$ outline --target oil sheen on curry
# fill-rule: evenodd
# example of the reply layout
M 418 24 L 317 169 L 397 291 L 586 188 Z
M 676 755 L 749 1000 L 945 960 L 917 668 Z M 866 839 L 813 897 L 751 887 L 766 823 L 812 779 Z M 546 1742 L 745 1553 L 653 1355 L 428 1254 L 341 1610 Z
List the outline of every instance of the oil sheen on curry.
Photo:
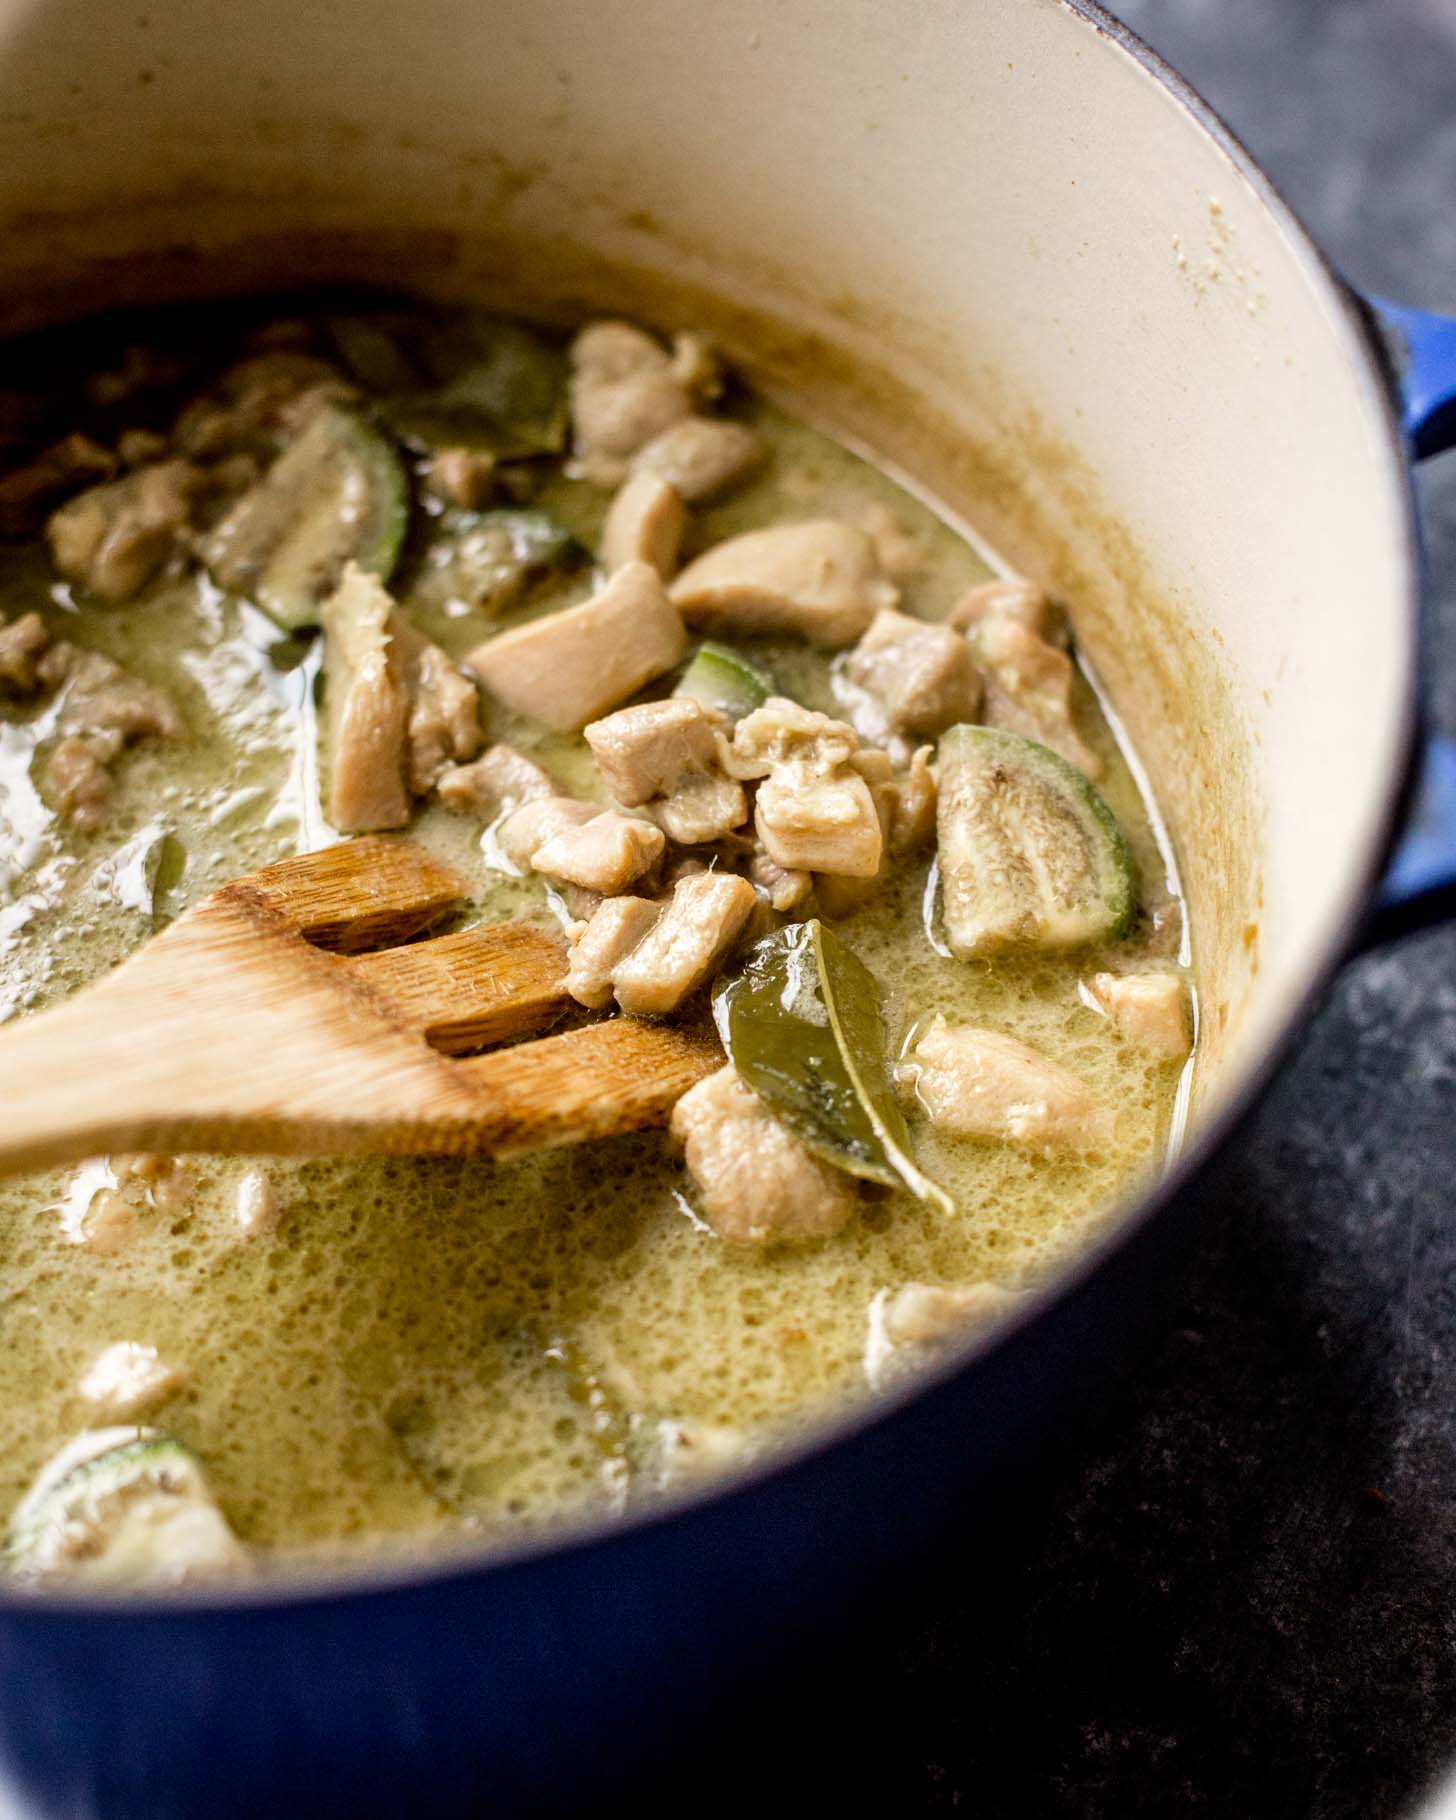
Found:
M 0 1185 L 0 1314 L 8 1377 L 0 1424 L 5 1573 L 24 1585 L 151 1586 L 253 1575 L 287 1561 L 495 1540 L 676 1492 L 755 1457 L 983 1331 L 1096 1233 L 1168 1153 L 1195 1023 L 1180 905 L 1153 813 L 1076 656 L 1075 608 L 989 566 L 964 533 L 869 462 L 752 393 L 700 336 L 590 320 L 573 335 L 387 300 L 329 297 L 119 317 L 13 346 L 0 376 L 0 1019 L 20 1018 L 79 989 L 220 883 L 271 860 L 365 833 L 408 833 L 459 868 L 472 890 L 462 925 L 525 918 L 557 936 L 576 1019 L 697 1019 L 722 1039 L 724 1065 L 678 1100 L 669 1127 L 514 1161 L 117 1156 Z

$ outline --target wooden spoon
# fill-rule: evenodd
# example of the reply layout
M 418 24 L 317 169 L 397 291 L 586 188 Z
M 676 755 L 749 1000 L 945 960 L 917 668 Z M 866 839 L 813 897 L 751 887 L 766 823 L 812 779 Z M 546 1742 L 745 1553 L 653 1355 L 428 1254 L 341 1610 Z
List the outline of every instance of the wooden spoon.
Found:
M 462 902 L 466 885 L 430 853 L 406 842 L 362 838 L 282 862 L 228 884 L 185 913 L 117 969 L 60 1006 L 0 1030 L 0 1172 L 13 1172 L 108 1152 L 165 1151 L 479 1153 L 500 1157 L 662 1123 L 680 1094 L 722 1063 L 712 1032 L 616 1018 L 464 1060 L 459 1053 L 549 1027 L 567 1008 L 564 952 L 551 935 L 515 922 L 409 943 Z

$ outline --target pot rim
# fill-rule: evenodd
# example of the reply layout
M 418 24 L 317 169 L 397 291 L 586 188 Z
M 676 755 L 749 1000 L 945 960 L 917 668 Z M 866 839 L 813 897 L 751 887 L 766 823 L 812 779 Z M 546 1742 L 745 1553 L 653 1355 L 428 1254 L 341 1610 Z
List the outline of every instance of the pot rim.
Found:
M 901 1410 L 1035 1328 L 1168 1210 L 1216 1161 L 1259 1104 L 1359 937 L 1415 787 L 1421 728 L 1419 656 L 1423 615 L 1419 537 L 1410 463 L 1388 351 L 1362 299 L 1346 284 L 1283 195 L 1224 120 L 1174 68 L 1097 0 L 1057 0 L 1057 4 L 1152 77 L 1223 155 L 1272 220 L 1285 247 L 1344 335 L 1353 372 L 1378 423 L 1401 509 L 1402 593 L 1409 635 L 1400 742 L 1380 820 L 1366 842 L 1359 872 L 1324 952 L 1310 964 L 1276 1031 L 1226 1100 L 1152 1187 L 1127 1205 L 1105 1231 L 989 1334 L 967 1340 L 906 1382 L 819 1424 L 763 1458 L 642 1508 L 580 1519 L 503 1544 L 498 1541 L 478 1550 L 445 1548 L 427 1558 L 343 1561 L 318 1569 L 286 1569 L 261 1583 L 102 1594 L 6 1587 L 0 1582 L 0 1616 L 130 1622 L 231 1616 L 408 1594 L 533 1566 L 553 1556 L 583 1552 L 675 1520 L 690 1511 L 749 1493 L 900 1415 Z

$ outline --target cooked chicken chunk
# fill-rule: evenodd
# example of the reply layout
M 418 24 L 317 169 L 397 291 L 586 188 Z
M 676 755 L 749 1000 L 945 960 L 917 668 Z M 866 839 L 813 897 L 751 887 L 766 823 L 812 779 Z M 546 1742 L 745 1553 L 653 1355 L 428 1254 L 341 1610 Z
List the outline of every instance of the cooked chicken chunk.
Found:
M 630 706 L 586 727 L 584 732 L 603 776 L 616 799 L 629 806 L 647 805 L 669 837 L 684 845 L 708 843 L 719 839 L 746 821 L 749 805 L 741 784 L 723 774 L 719 760 L 719 739 L 715 717 L 699 703 L 684 697 Z
M 412 796 L 424 796 L 436 786 L 448 764 L 469 761 L 480 750 L 481 738 L 477 689 L 441 648 L 423 636 L 396 611 L 388 621 L 394 659 L 400 665 L 409 701 L 407 720 L 407 782 Z
M 896 734 L 933 737 L 957 722 L 974 720 L 981 701 L 981 683 L 966 637 L 948 627 L 931 624 L 887 607 L 879 612 L 844 664 L 848 679 L 872 698 L 883 724 L 861 728 L 870 738 Z
M 1191 1045 L 1186 986 L 1178 972 L 1161 971 L 1127 975 L 1099 972 L 1083 983 L 1083 997 L 1107 1017 L 1122 1037 L 1161 1058 L 1175 1060 L 1185 1057 Z
M 699 342 L 682 338 L 671 356 L 651 336 L 624 322 L 603 321 L 590 324 L 577 335 L 571 347 L 570 399 L 576 460 L 584 476 L 600 484 L 614 484 L 624 474 L 627 459 L 664 429 L 693 411 L 695 389 L 706 379 Z
M 118 478 L 90 488 L 62 505 L 47 522 L 46 533 L 55 567 L 67 579 L 109 603 L 119 603 L 136 594 L 180 547 L 195 500 L 204 485 L 199 471 L 187 461 L 174 460 L 146 465 Z
M 558 793 L 555 781 L 538 763 L 506 743 L 495 743 L 471 763 L 446 765 L 435 786 L 439 797 L 452 810 L 474 814 L 483 822 L 532 800 L 551 797 Z
M 444 503 L 468 510 L 476 510 L 485 504 L 493 494 L 496 482 L 496 462 L 491 452 L 461 447 L 441 449 L 431 458 L 425 484 L 428 491 Z
M 37 663 L 40 680 L 49 687 L 65 686 L 65 698 L 56 724 L 60 733 L 99 737 L 118 753 L 124 746 L 147 737 L 180 738 L 187 729 L 171 698 L 162 690 L 141 682 L 102 654 L 61 642 L 52 645 Z
M 196 1186 L 192 1171 L 180 1157 L 164 1153 L 141 1153 L 111 1158 L 114 1185 L 100 1188 L 91 1198 L 81 1222 L 81 1238 L 92 1249 L 107 1256 L 120 1253 L 132 1239 L 143 1213 L 154 1209 L 173 1216 L 186 1211 Z
M 534 870 L 561 883 L 572 884 L 609 896 L 624 891 L 659 863 L 667 843 L 661 830 L 645 821 L 607 810 L 578 826 L 557 833 L 538 847 L 531 861 Z
M 730 1244 L 757 1247 L 827 1238 L 840 1230 L 856 1212 L 857 1196 L 850 1179 L 814 1155 L 778 1121 L 729 1064 L 688 1091 L 674 1108 L 670 1130 L 684 1147 L 687 1167 L 696 1185 L 699 1205 L 718 1235 Z
M 402 827 L 410 818 L 411 802 L 407 779 L 407 743 L 410 706 L 409 693 L 391 627 L 395 603 L 374 576 L 350 562 L 335 593 L 322 604 L 322 620 L 326 640 L 324 665 L 327 682 L 330 820 L 340 832 L 351 833 Z
M 95 832 L 100 828 L 113 793 L 109 754 L 101 743 L 78 736 L 59 739 L 45 762 L 43 792 L 58 814 L 82 832 Z
M 862 530 L 835 520 L 815 520 L 745 533 L 715 546 L 687 566 L 670 588 L 671 597 L 689 625 L 703 629 L 802 636 L 818 646 L 831 648 L 850 643 L 863 633 L 879 609 L 896 604 L 898 590 L 881 572 L 873 542 Z
M 969 1331 L 990 1325 L 1014 1308 L 1020 1299 L 1016 1293 L 989 1282 L 947 1287 L 910 1281 L 893 1292 L 882 1290 L 871 1304 L 865 1356 L 865 1374 L 872 1388 L 880 1388 L 909 1370 L 929 1362 L 937 1350 Z
M 711 871 L 679 879 L 662 914 L 633 951 L 615 969 L 615 995 L 623 1011 L 657 1017 L 672 1012 L 712 976 L 737 937 L 757 900 L 752 886 L 745 878 Z
M 754 854 L 749 863 L 748 874 L 751 880 L 763 894 L 771 909 L 780 914 L 787 915 L 805 903 L 815 882 L 807 871 L 783 869 L 763 851 Z
M 112 768 L 126 748 L 148 737 L 180 738 L 186 728 L 169 696 L 133 677 L 100 653 L 82 650 L 64 641 L 49 646 L 35 661 L 37 683 L 48 689 L 65 689 L 56 721 L 57 741 L 45 761 L 44 792 L 60 814 L 85 833 L 98 830 L 112 794 Z
M 632 705 L 584 727 L 584 735 L 609 790 L 625 806 L 640 806 L 656 796 L 668 794 L 687 772 L 709 768 L 717 763 L 716 720 L 699 702 L 684 697 Z
M 124 1341 L 105 1347 L 88 1366 L 77 1387 L 80 1397 L 113 1420 L 126 1421 L 160 1405 L 177 1392 L 185 1381 L 183 1373 L 163 1360 L 153 1346 Z
M 875 793 L 885 831 L 886 850 L 892 858 L 909 854 L 930 843 L 935 838 L 938 790 L 935 775 L 931 769 L 932 747 L 923 745 L 914 752 L 907 773 Z
M 993 1030 L 951 1024 L 938 1013 L 900 1071 L 936 1124 L 957 1135 L 1019 1143 L 1040 1150 L 1082 1150 L 1096 1148 L 1110 1139 L 1113 1117 L 1077 1077 L 1023 1043 Z
M 510 862 L 524 870 L 532 869 L 535 856 L 541 847 L 561 833 L 582 826 L 602 813 L 601 805 L 560 796 L 531 799 L 514 810 L 502 821 L 496 832 L 496 840 L 501 851 Z
M 84 434 L 72 432 L 44 449 L 24 465 L 0 476 L 0 538 L 9 539 L 31 536 L 38 530 L 45 514 L 58 500 L 115 473 L 118 464 L 115 455 Z
M 959 601 L 948 616 L 948 625 L 963 631 L 973 631 L 991 617 L 1009 620 L 1034 636 L 1063 649 L 1068 641 L 1068 629 L 1065 617 L 1041 587 L 1027 579 L 998 579 L 971 588 Z
M 629 562 L 640 561 L 651 565 L 666 582 L 675 571 L 687 515 L 682 495 L 664 479 L 649 471 L 632 474 L 619 488 L 610 507 L 603 528 L 600 553 L 602 565 L 609 575 Z
M 183 408 L 173 429 L 173 445 L 183 454 L 208 460 L 244 453 L 266 462 L 297 436 L 320 407 L 331 401 L 347 405 L 358 400 L 360 391 L 333 364 L 312 353 L 289 349 L 275 349 L 251 355 L 224 372 L 212 388 Z
M 761 438 L 751 429 L 735 421 L 692 415 L 669 426 L 638 451 L 631 464 L 636 473 L 651 473 L 671 485 L 679 496 L 690 505 L 704 503 L 742 483 L 763 461 L 766 451 Z
M 477 647 L 467 660 L 489 690 L 509 706 L 560 731 L 575 731 L 681 661 L 688 640 L 657 572 L 644 562 L 630 562 L 616 572 L 598 594 L 580 605 L 561 610 L 504 633 Z
M 39 683 L 38 660 L 50 645 L 49 635 L 38 613 L 30 612 L 13 622 L 0 626 L 0 694 L 24 696 L 34 693 Z
M 570 952 L 566 983 L 567 990 L 581 1005 L 594 1010 L 604 1009 L 612 1000 L 616 969 L 642 940 L 661 914 L 661 906 L 640 897 L 624 895 L 607 898 L 589 919 Z
M 755 804 L 755 830 L 768 856 L 783 869 L 870 878 L 879 871 L 883 847 L 882 828 L 870 786 L 854 762 L 860 751 L 858 736 L 851 727 L 784 698 L 773 698 L 738 723 L 729 754 L 729 769 L 740 778 L 762 777 Z
M 988 725 L 1038 740 L 1095 780 L 1102 770 L 1102 760 L 1085 744 L 1075 725 L 1072 706 L 1074 667 L 1067 654 L 1010 617 L 992 616 L 984 619 L 970 636 L 985 677 L 983 719 Z
M 390 595 L 373 576 L 351 562 L 334 594 L 323 605 L 330 753 L 330 820 L 344 833 L 403 826 L 409 819 L 412 797 L 428 794 L 450 763 L 472 759 L 480 746 L 479 704 L 475 688 L 440 648 L 420 634 L 395 607 Z

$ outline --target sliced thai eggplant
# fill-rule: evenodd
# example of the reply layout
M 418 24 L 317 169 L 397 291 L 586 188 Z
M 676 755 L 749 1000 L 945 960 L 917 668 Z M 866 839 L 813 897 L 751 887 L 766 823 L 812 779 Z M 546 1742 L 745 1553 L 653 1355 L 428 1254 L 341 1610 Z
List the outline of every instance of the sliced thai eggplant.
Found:
M 1131 858 L 1113 813 L 1088 779 L 1066 760 L 1031 739 L 986 727 L 957 725 L 940 738 L 938 754 L 939 796 L 937 818 L 940 875 L 946 938 L 953 954 L 970 959 L 1017 946 L 1060 950 L 1125 934 L 1135 907 Z
M 380 408 L 387 422 L 405 441 L 424 449 L 459 447 L 486 450 L 501 462 L 559 453 L 565 446 L 567 423 L 566 364 L 560 351 L 521 325 L 506 319 L 433 313 L 383 312 L 335 318 L 329 328 L 340 356 L 363 384 L 383 395 Z
M 246 1554 L 213 1499 L 195 1455 L 179 1442 L 147 1428 L 118 1427 L 85 1432 L 66 1446 L 43 1471 L 12 1517 L 4 1557 L 13 1578 L 34 1583 L 130 1588 L 175 1585 L 239 1569 Z
M 396 565 L 408 524 L 410 490 L 392 439 L 365 415 L 329 403 L 318 410 L 298 438 L 210 531 L 200 552 L 215 581 L 227 590 L 251 598 L 288 631 L 318 624 L 321 603 L 334 591 L 347 563 L 353 561 L 385 582 Z
M 741 652 L 728 645 L 704 640 L 692 658 L 673 692 L 677 696 L 694 700 L 735 722 L 762 705 L 776 691 L 773 679 Z

